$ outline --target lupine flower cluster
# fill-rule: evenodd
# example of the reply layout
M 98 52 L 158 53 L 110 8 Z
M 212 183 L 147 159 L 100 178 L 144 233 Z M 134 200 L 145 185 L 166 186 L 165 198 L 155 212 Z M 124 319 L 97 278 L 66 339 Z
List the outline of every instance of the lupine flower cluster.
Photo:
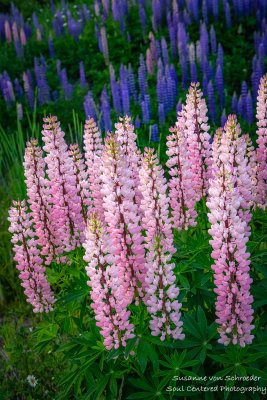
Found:
M 207 194 L 208 180 L 210 175 L 211 155 L 211 151 L 209 129 L 207 113 L 208 111 L 205 100 L 204 101 L 202 92 L 198 87 L 200 83 L 193 83 L 189 89 L 185 106 L 181 113 L 184 120 L 184 134 L 187 140 L 188 154 L 189 159 L 192 165 L 193 176 L 192 176 L 195 192 L 195 196 L 197 201 Z
M 253 299 L 249 291 L 252 280 L 249 276 L 249 253 L 245 250 L 249 232 L 247 221 L 244 217 L 242 207 L 247 203 L 244 193 L 244 188 L 249 184 L 250 178 L 247 169 L 245 150 L 246 144 L 242 137 L 237 137 L 238 128 L 234 117 L 230 115 L 224 129 L 219 129 L 216 133 L 213 146 L 213 170 L 209 190 L 209 198 L 207 204 L 210 210 L 208 215 L 211 226 L 209 232 L 212 237 L 210 243 L 213 248 L 211 255 L 215 261 L 213 268 L 216 288 L 214 290 L 217 295 L 216 310 L 218 329 L 220 336 L 219 342 L 227 345 L 231 342 L 235 344 L 239 343 L 242 347 L 251 343 L 254 336 L 251 335 L 253 316 L 253 310 L 251 306 Z
M 121 279 L 118 273 L 118 269 L 116 263 L 116 256 L 112 247 L 112 241 L 106 227 L 98 217 L 96 212 L 92 212 L 86 230 L 86 240 L 84 246 L 86 250 L 84 258 L 88 265 L 86 269 L 89 278 L 88 285 L 92 288 L 91 297 L 93 302 L 91 306 L 94 310 L 97 320 L 96 325 L 101 328 L 101 333 L 104 338 L 104 345 L 108 350 L 114 347 L 118 348 L 120 344 L 126 346 L 126 340 L 134 336 L 133 331 L 133 324 L 129 324 L 130 311 L 126 310 L 127 303 L 121 295 L 120 286 Z
M 10 210 L 10 230 L 13 234 L 15 257 L 28 301 L 33 305 L 35 312 L 51 311 L 54 300 L 43 265 L 49 265 L 53 262 L 69 263 L 67 253 L 83 243 L 86 253 L 84 258 L 88 265 L 86 269 L 91 289 L 92 306 L 107 349 L 126 345 L 126 340 L 134 336 L 129 307 L 133 301 L 139 306 L 142 301 L 151 314 L 151 330 L 153 335 L 160 335 L 163 341 L 167 334 L 177 339 L 183 338 L 179 309 L 182 305 L 176 300 L 180 290 L 176 287 L 171 258 L 175 250 L 172 243 L 171 221 L 168 216 L 168 208 L 169 200 L 166 194 L 167 186 L 163 171 L 154 155 L 146 168 L 148 160 L 145 155 L 142 163 L 140 153 L 136 144 L 136 135 L 130 118 L 126 116 L 115 125 L 115 133 L 108 133 L 103 147 L 101 136 L 92 117 L 86 121 L 84 133 L 85 162 L 77 144 L 67 146 L 57 117 L 44 117 L 43 136 L 45 157 L 35 138 L 27 143 L 24 166 L 26 179 L 28 201 L 30 208 L 28 213 L 25 203 L 14 203 Z M 151 291 L 151 279 L 158 280 L 158 289 Z M 149 214 L 147 204 L 152 201 L 152 214 Z M 148 187 L 153 196 L 149 199 Z M 152 183 L 145 184 L 147 178 Z
M 169 172 L 171 176 L 169 183 L 170 190 L 169 194 L 170 198 L 170 204 L 172 209 L 173 221 L 173 226 L 180 231 L 183 228 L 188 230 L 188 226 L 196 226 L 196 221 L 197 213 L 195 209 L 196 205 L 196 198 L 194 188 L 192 184 L 193 178 L 192 164 L 188 155 L 188 151 L 187 140 L 183 129 L 179 126 L 179 122 L 176 122 L 175 128 L 170 128 L 171 135 L 167 137 L 167 145 L 168 147 L 167 154 L 169 158 L 166 165 L 170 170 Z
M 224 58 L 222 44 L 218 43 L 213 22 L 225 20 L 228 29 L 232 28 L 232 17 L 237 18 L 241 23 L 244 16 L 255 15 L 257 19 L 257 26 L 253 35 L 255 52 L 252 62 L 252 74 L 250 78 L 251 91 L 245 81 L 241 84 L 239 101 L 240 107 L 235 111 L 236 101 L 233 93 L 232 113 L 239 112 L 249 125 L 253 124 L 253 111 L 257 98 L 257 91 L 261 76 L 265 73 L 266 41 L 267 30 L 266 17 L 266 7 L 263 0 L 241 2 L 237 1 L 223 0 L 222 14 L 219 14 L 219 0 L 187 1 L 154 1 L 147 3 L 138 0 L 138 5 L 140 25 L 143 35 L 148 35 L 150 43 L 144 54 L 140 54 L 140 66 L 134 72 L 130 66 L 123 66 L 128 72 L 116 82 L 114 70 L 110 62 L 107 22 L 109 17 L 118 23 L 118 28 L 121 34 L 125 33 L 135 2 L 119 1 L 101 1 L 95 0 L 89 8 L 86 4 L 72 6 L 65 3 L 57 7 L 51 1 L 51 17 L 45 27 L 40 23 L 35 12 L 26 24 L 17 7 L 11 4 L 11 14 L 0 14 L 0 40 L 15 48 L 17 56 L 24 61 L 25 49 L 31 41 L 45 42 L 50 58 L 57 59 L 58 86 L 56 90 L 51 89 L 49 81 L 46 76 L 47 68 L 38 60 L 34 62 L 34 79 L 27 78 L 28 71 L 24 71 L 22 75 L 11 80 L 6 71 L 0 73 L 0 92 L 8 107 L 15 107 L 17 102 L 22 105 L 17 109 L 18 119 L 23 118 L 22 107 L 34 108 L 35 102 L 34 95 L 37 87 L 37 104 L 41 105 L 64 99 L 71 102 L 77 87 L 85 91 L 88 86 L 85 78 L 87 66 L 79 59 L 76 67 L 80 72 L 80 82 L 73 82 L 69 69 L 61 67 L 55 49 L 55 41 L 67 35 L 72 36 L 76 42 L 81 39 L 87 26 L 93 24 L 99 50 L 103 55 L 103 62 L 110 71 L 110 88 L 103 87 L 99 98 L 93 101 L 97 110 L 88 112 L 88 102 L 90 102 L 91 92 L 85 96 L 84 107 L 86 117 L 90 114 L 100 125 L 102 130 L 109 131 L 111 123 L 110 106 L 114 108 L 118 116 L 124 114 L 131 115 L 132 103 L 139 104 L 143 125 L 150 125 L 152 117 L 150 91 L 148 76 L 156 74 L 157 80 L 157 115 L 159 125 L 164 126 L 167 114 L 174 109 L 180 89 L 186 90 L 190 82 L 196 82 L 201 72 L 202 77 L 203 93 L 208 99 L 210 121 L 215 124 L 218 120 L 225 122 Z M 194 23 L 199 24 L 199 37 L 196 43 L 191 42 L 188 28 Z M 155 39 L 154 35 L 159 33 L 165 22 L 168 28 L 168 36 Z M 179 57 L 182 75 L 181 83 L 177 81 L 177 75 L 174 65 Z M 147 32 L 147 14 L 150 6 L 152 14 L 152 32 Z M 103 115 L 101 121 L 97 121 L 99 114 Z M 216 66 L 212 61 L 216 56 Z M 102 95 L 107 90 L 104 100 Z M 128 33 L 127 40 L 131 40 Z
M 257 111 L 256 115 L 258 128 L 256 134 L 257 132 L 258 137 L 256 141 L 258 145 L 257 152 L 257 169 L 256 176 L 257 182 L 256 191 L 257 189 L 256 198 L 256 204 L 260 207 L 265 208 L 267 204 L 267 167 L 266 169 L 267 151 L 266 145 L 267 141 L 267 74 L 261 78 L 257 101 Z
M 14 202 L 9 211 L 9 215 L 8 219 L 11 225 L 9 229 L 12 234 L 12 241 L 15 254 L 14 260 L 17 262 L 17 268 L 20 272 L 19 276 L 22 281 L 22 285 L 28 302 L 33 305 L 33 312 L 48 312 L 53 310 L 52 306 L 55 300 L 49 284 L 45 275 L 45 269 L 42 265 L 43 261 L 40 255 L 40 251 L 37 246 L 37 242 L 32 226 L 33 222 L 25 204 L 25 200 Z
M 249 257 L 246 247 L 250 234 L 251 206 L 266 206 L 266 110 L 266 76 L 263 76 L 259 89 L 257 111 L 258 129 L 257 150 L 254 149 L 249 135 L 243 135 L 235 115 L 228 116 L 225 125 L 217 130 L 211 146 L 206 104 L 198 82 L 191 84 L 185 103 L 177 115 L 177 120 L 167 139 L 167 164 L 171 178 L 167 183 L 164 172 L 153 149 L 145 148 L 143 155 L 136 145 L 137 136 L 130 117 L 126 115 L 116 123 L 114 132 L 108 132 L 103 146 L 100 132 L 94 119 L 89 117 L 85 122 L 84 133 L 84 158 L 77 144 L 67 146 L 57 116 L 44 117 L 43 134 L 44 147 L 40 148 L 36 139 L 27 142 L 24 165 L 28 200 L 15 202 L 9 212 L 10 230 L 14 244 L 15 258 L 27 299 L 33 306 L 35 312 L 52 311 L 54 299 L 43 265 L 47 266 L 54 262 L 69 264 L 68 252 L 82 245 L 85 249 L 86 270 L 91 291 L 92 306 L 107 349 L 125 346 L 127 339 L 135 337 L 130 307 L 133 302 L 140 307 L 146 307 L 150 315 L 150 332 L 164 341 L 167 335 L 175 339 L 183 339 L 179 297 L 172 257 L 175 252 L 173 230 L 189 229 L 196 226 L 198 221 L 197 209 L 200 199 L 209 209 L 208 217 L 211 225 L 210 229 L 214 275 L 217 295 L 216 312 L 220 336 L 219 342 L 227 346 L 230 342 L 244 346 L 252 342 L 253 317 L 252 298 L 250 294 Z M 121 81 L 125 82 L 126 69 L 120 68 Z
M 144 214 L 142 221 L 143 226 L 146 230 L 145 247 L 149 250 L 146 257 L 146 266 L 147 272 L 146 283 L 149 287 L 146 289 L 147 297 L 144 302 L 148 305 L 148 310 L 152 315 L 150 322 L 150 326 L 152 335 L 156 336 L 160 334 L 160 339 L 164 340 L 167 334 L 176 339 L 183 339 L 184 335 L 181 328 L 180 313 L 181 303 L 178 302 L 179 289 L 175 286 L 174 263 L 171 263 L 171 257 L 175 252 L 173 245 L 173 237 L 171 229 L 171 222 L 168 216 L 168 206 L 169 200 L 166 194 L 166 180 L 164 177 L 162 168 L 159 164 L 156 154 L 153 154 L 153 149 L 146 148 L 144 154 L 140 171 L 140 189 L 143 195 L 141 203 L 141 209 Z

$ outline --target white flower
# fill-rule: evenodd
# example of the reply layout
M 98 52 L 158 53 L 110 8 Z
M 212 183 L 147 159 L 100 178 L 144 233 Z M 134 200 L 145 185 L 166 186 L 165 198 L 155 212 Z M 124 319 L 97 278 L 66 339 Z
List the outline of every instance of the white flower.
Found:
M 27 378 L 27 380 L 31 387 L 35 387 L 36 386 L 38 382 L 36 378 L 33 376 L 29 375 Z

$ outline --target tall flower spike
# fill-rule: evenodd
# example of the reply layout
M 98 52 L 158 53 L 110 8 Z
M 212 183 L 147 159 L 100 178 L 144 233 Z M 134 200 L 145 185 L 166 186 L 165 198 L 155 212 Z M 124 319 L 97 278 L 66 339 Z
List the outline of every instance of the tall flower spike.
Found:
M 266 164 L 267 156 L 267 149 L 266 145 L 267 141 L 267 74 L 261 78 L 259 89 L 258 91 L 257 104 L 257 110 L 256 115 L 258 128 L 256 134 L 257 132 L 258 137 L 256 141 L 258 145 L 257 152 L 257 196 L 256 201 L 257 205 L 261 208 L 266 208 L 267 204 L 267 168 Z
M 118 348 L 120 344 L 126 347 L 126 340 L 130 338 L 134 337 L 133 330 L 133 324 L 129 324 L 130 311 L 127 311 L 123 303 L 118 300 L 119 295 L 118 292 L 120 288 L 120 279 L 118 275 L 116 260 L 116 256 L 112 254 L 113 252 L 111 240 L 107 232 L 106 228 L 98 217 L 96 212 L 92 212 L 90 216 L 86 230 L 86 239 L 83 245 L 86 250 L 84 260 L 89 263 L 86 268 L 87 274 L 90 279 L 87 283 L 91 288 L 91 298 L 93 302 L 92 306 L 96 316 L 96 325 L 101 328 L 101 334 L 104 338 L 104 344 L 108 351 L 113 347 Z
M 179 230 L 184 229 L 188 230 L 188 226 L 196 226 L 196 221 L 197 213 L 195 210 L 196 203 L 194 189 L 192 186 L 192 166 L 187 154 L 187 143 L 183 131 L 176 122 L 175 128 L 170 128 L 171 135 L 167 137 L 167 148 L 168 146 L 167 154 L 169 158 L 166 163 L 166 167 L 171 168 L 169 172 L 171 176 L 169 184 L 170 190 L 169 194 L 173 217 L 172 220 L 174 228 Z
M 157 158 L 152 149 L 145 148 L 142 165 L 140 172 L 140 189 L 143 194 L 141 205 L 144 215 L 143 222 L 143 226 L 146 230 L 146 237 L 143 238 L 147 249 L 146 260 L 147 275 L 146 282 L 148 286 L 145 301 L 152 318 L 150 321 L 150 327 L 153 336 L 161 335 L 160 339 L 164 340 L 167 334 L 176 339 L 183 339 L 184 335 L 181 328 L 182 324 L 180 320 L 181 313 L 179 312 L 181 305 L 178 301 L 179 289 L 175 286 L 174 263 L 171 263 L 171 257 L 176 251 L 173 245 L 173 237 L 171 229 L 171 222 L 168 216 L 169 210 L 169 199 L 166 194 L 167 185 L 163 170 L 159 163 Z
M 132 171 L 132 178 L 134 182 L 134 191 L 135 193 L 133 198 L 134 202 L 140 206 L 142 195 L 138 188 L 140 182 L 139 177 L 140 159 L 141 161 L 140 154 L 140 150 L 137 148 L 136 141 L 137 136 L 134 132 L 134 127 L 131 123 L 131 118 L 126 115 L 122 118 L 119 118 L 120 122 L 116 123 L 115 124 L 116 131 L 115 132 L 123 150 L 128 159 L 130 167 Z
M 204 98 L 202 98 L 203 94 L 199 88 L 198 90 L 199 83 L 192 83 L 189 89 L 189 93 L 187 95 L 186 104 L 184 108 L 186 119 L 184 131 L 188 146 L 188 153 L 192 166 L 193 178 L 196 200 L 199 201 L 202 197 L 206 195 L 208 187 L 208 181 L 210 176 L 211 154 L 210 136 L 208 132 L 210 127 L 207 123 L 208 119 L 207 114 L 208 110 Z
M 84 225 L 83 223 L 83 231 L 87 223 L 87 218 L 91 211 L 91 202 L 89 190 L 88 172 L 86 170 L 84 161 L 79 149 L 78 144 L 71 144 L 69 148 L 69 153 L 72 159 L 73 163 L 74 171 L 76 179 L 76 186 L 78 190 L 77 194 L 79 198 Z
M 257 170 L 257 155 L 251 139 L 249 135 L 250 134 L 243 134 L 242 137 L 245 140 L 246 146 L 245 156 L 248 160 L 248 172 L 251 180 L 251 184 L 252 198 L 250 205 L 256 206 L 257 189 L 257 176 L 256 178 Z
M 81 207 L 78 196 L 78 189 L 76 186 L 76 179 L 72 161 L 67 150 L 67 145 L 64 139 L 64 132 L 60 129 L 60 124 L 55 116 L 45 118 L 42 132 L 45 144 L 43 148 L 47 154 L 45 158 L 47 166 L 47 173 L 49 180 L 49 189 L 53 204 L 52 217 L 57 223 L 57 237 L 62 238 L 66 251 L 74 249 L 77 244 L 80 244 L 80 234 L 83 230 L 83 219 L 81 211 Z
M 103 202 L 103 206 L 105 210 L 105 221 L 107 225 L 107 229 L 110 234 L 113 241 L 114 251 L 118 257 L 117 261 L 119 276 L 122 280 L 121 289 L 121 297 L 124 297 L 126 302 L 125 306 L 131 303 L 134 298 L 137 305 L 139 301 L 139 297 L 143 297 L 146 288 L 145 279 L 146 272 L 145 267 L 145 249 L 142 243 L 143 239 L 141 232 L 140 214 L 138 211 L 138 206 L 133 202 L 134 194 L 134 181 L 128 159 L 121 147 L 116 134 L 109 133 L 108 137 L 105 140 L 105 146 L 103 151 L 101 171 Z
M 20 272 L 19 278 L 23 281 L 21 285 L 25 289 L 24 292 L 27 297 L 27 302 L 31 304 L 35 313 L 40 312 L 48 312 L 53 310 L 52 304 L 55 302 L 50 286 L 45 275 L 45 269 L 42 265 L 43 261 L 40 256 L 40 252 L 37 246 L 37 241 L 34 237 L 34 233 L 32 229 L 32 221 L 25 205 L 25 200 L 22 201 L 14 202 L 9 211 L 9 215 L 8 219 L 11 225 L 9 230 L 12 234 L 12 242 L 14 245 L 13 249 L 15 253 L 14 259 L 17 263 L 17 268 Z
M 240 126 L 237 122 L 237 119 L 235 115 L 230 115 L 224 128 L 225 134 L 222 135 L 222 149 L 219 157 L 222 162 L 231 166 L 233 174 L 236 178 L 235 184 L 239 189 L 241 204 L 238 212 L 241 219 L 249 223 L 253 214 L 250 213 L 250 206 L 253 199 L 252 192 L 251 172 L 248 160 L 246 156 L 246 148 L 247 146 L 245 140 L 241 136 L 241 131 Z M 250 226 L 246 226 L 248 236 L 250 236 Z
M 101 187 L 102 185 L 100 177 L 100 167 L 102 162 L 101 158 L 103 147 L 102 142 L 101 135 L 93 118 L 89 118 L 85 121 L 84 134 L 84 142 L 85 162 L 87 166 L 89 186 L 89 189 L 92 201 L 92 205 L 100 218 L 104 221 L 103 197 L 101 193 Z
M 45 161 L 42 155 L 42 151 L 40 147 L 38 147 L 38 142 L 36 139 L 32 139 L 27 145 L 25 150 L 24 167 L 24 172 L 26 179 L 25 183 L 27 187 L 28 203 L 30 204 L 31 214 L 34 229 L 38 238 L 38 245 L 41 246 L 41 253 L 45 258 L 45 264 L 49 265 L 54 258 L 59 264 L 59 259 L 58 255 L 64 251 L 61 240 L 57 238 L 56 228 L 57 222 L 52 218 L 51 197 L 47 188 L 48 182 L 45 176 Z
M 239 217 L 240 199 L 240 195 L 239 188 L 236 184 L 237 180 L 232 171 L 231 165 L 220 161 L 219 154 L 227 155 L 229 150 L 225 148 L 220 138 L 213 141 L 218 144 L 212 148 L 217 161 L 213 163 L 213 177 L 210 181 L 209 198 L 207 205 L 210 210 L 208 216 L 211 226 L 209 233 L 212 237 L 210 243 L 214 249 L 211 255 L 216 263 L 211 267 L 215 271 L 214 275 L 216 288 L 214 290 L 217 295 L 216 310 L 217 319 L 216 321 L 219 325 L 218 331 L 220 335 L 219 343 L 223 343 L 226 347 L 231 341 L 235 344 L 239 343 L 243 347 L 247 344 L 251 344 L 253 337 L 251 331 L 255 326 L 251 324 L 253 320 L 251 304 L 253 299 L 249 292 L 250 284 L 252 280 L 249 276 L 249 253 L 246 252 L 246 244 L 248 240 L 246 232 L 247 223 Z

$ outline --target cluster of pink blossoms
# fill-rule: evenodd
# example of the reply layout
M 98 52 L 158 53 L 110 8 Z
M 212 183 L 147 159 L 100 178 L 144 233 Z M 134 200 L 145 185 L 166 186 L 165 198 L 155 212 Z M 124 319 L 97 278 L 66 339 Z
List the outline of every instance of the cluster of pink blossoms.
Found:
M 266 185 L 267 75 L 261 79 L 257 108 L 258 130 L 258 147 L 256 156 L 249 135 L 242 135 L 236 116 L 230 115 L 224 127 L 217 130 L 211 148 L 206 104 L 198 84 L 191 84 L 185 105 L 167 139 L 167 166 L 170 170 L 171 179 L 168 185 L 163 171 L 153 150 L 146 148 L 142 156 L 136 145 L 136 136 L 130 117 L 121 118 L 115 126 L 115 133 L 108 133 L 103 147 L 100 133 L 92 117 L 86 121 L 84 132 L 84 161 L 77 144 L 68 148 L 56 117 L 44 118 L 43 135 L 45 158 L 35 139 L 27 143 L 24 163 L 29 209 L 28 213 L 24 202 L 14 203 L 9 212 L 16 260 L 27 299 L 33 306 L 35 312 L 52 310 L 54 298 L 46 278 L 43 264 L 48 265 L 53 261 L 62 262 L 66 260 L 66 253 L 82 243 L 86 251 L 84 259 L 88 264 L 86 268 L 96 319 L 107 349 L 126 345 L 126 340 L 134 336 L 129 307 L 134 301 L 137 306 L 142 300 L 151 314 L 150 327 L 153 335 L 159 335 L 162 341 L 168 334 L 175 339 L 183 339 L 180 305 L 178 301 L 179 290 L 175 283 L 174 265 L 171 261 L 174 252 L 172 227 L 180 230 L 196 225 L 196 202 L 207 195 L 208 200 L 212 255 L 217 297 L 216 312 L 221 337 L 219 341 L 227 346 L 231 342 L 244 346 L 252 341 L 252 298 L 249 292 L 252 280 L 249 276 L 249 254 L 246 250 L 246 244 L 250 235 L 251 205 L 266 206 Z M 168 216 L 171 205 L 172 217 Z
M 104 219 L 103 198 L 101 193 L 101 189 L 100 168 L 102 161 L 101 159 L 103 146 L 102 142 L 101 135 L 93 118 L 89 118 L 85 123 L 84 132 L 84 141 L 85 163 L 87 166 L 89 187 L 89 191 L 91 194 L 92 201 L 92 205 L 94 209 L 102 220 Z
M 73 163 L 73 167 L 75 175 L 76 181 L 76 186 L 78 190 L 77 194 L 79 199 L 81 212 L 83 217 L 84 227 L 86 226 L 87 222 L 88 215 L 90 215 L 91 208 L 92 206 L 91 195 L 89 190 L 90 186 L 88 179 L 88 170 L 86 169 L 84 160 L 77 144 L 73 144 L 69 146 L 69 155 L 71 156 Z
M 139 156 L 135 142 L 136 137 L 127 115 L 116 125 L 116 133 L 108 133 L 103 149 L 100 166 L 102 187 L 101 194 L 103 199 L 104 219 L 101 223 L 96 210 L 92 213 L 86 232 L 86 239 L 84 246 L 86 250 L 85 261 L 90 262 L 86 272 L 90 278 L 88 284 L 92 289 L 92 297 L 98 326 L 102 328 L 106 348 L 118 347 L 119 343 L 125 346 L 124 338 L 132 336 L 132 326 L 129 321 L 131 316 L 128 307 L 133 301 L 138 305 L 142 300 L 152 315 L 150 326 L 153 335 L 161 335 L 161 340 L 165 339 L 166 334 L 178 339 L 183 339 L 180 309 L 181 305 L 178 301 L 179 289 L 174 285 L 175 277 L 173 273 L 174 264 L 170 261 L 175 250 L 172 244 L 173 240 L 171 229 L 171 222 L 168 216 L 169 200 L 166 194 L 167 185 L 161 168 L 151 150 L 146 149 L 142 161 L 140 170 L 138 170 Z M 112 328 L 116 320 L 116 331 Z M 145 236 L 142 235 L 142 229 L 145 229 Z
M 249 219 L 246 204 L 249 199 L 248 193 L 244 189 L 250 187 L 249 181 L 250 177 L 246 169 L 248 165 L 245 155 L 245 142 L 243 138 L 238 137 L 239 129 L 235 116 L 229 116 L 223 132 L 222 128 L 217 130 L 213 144 L 213 175 L 210 181 L 209 196 L 207 204 L 210 210 L 208 217 L 211 224 L 209 232 L 212 237 L 210 243 L 213 248 L 211 255 L 215 261 L 213 266 L 217 297 L 216 307 L 217 323 L 221 326 L 217 329 L 221 336 L 218 342 L 228 345 L 231 341 L 235 344 L 239 343 L 242 347 L 252 342 L 253 338 L 251 334 L 253 317 L 253 310 L 251 306 L 253 299 L 249 291 L 252 280 L 249 276 L 249 254 L 246 250 L 246 244 L 250 233 L 247 223 Z
M 107 226 L 107 230 L 110 234 L 113 241 L 114 251 L 118 257 L 117 264 L 120 278 L 122 279 L 121 288 L 121 297 L 125 299 L 130 305 L 134 297 L 136 305 L 144 294 L 146 289 L 145 280 L 145 263 L 144 259 L 145 253 L 144 245 L 142 245 L 143 238 L 141 232 L 141 218 L 138 212 L 138 207 L 134 200 L 135 195 L 133 174 L 129 165 L 129 161 L 122 149 L 116 134 L 109 133 L 105 141 L 103 152 L 101 170 L 102 189 L 104 214 Z
M 121 295 L 120 287 L 121 289 L 122 280 L 120 277 L 116 261 L 117 257 L 115 254 L 111 238 L 106 227 L 98 217 L 96 212 L 92 212 L 86 229 L 86 239 L 83 245 L 86 251 L 84 259 L 88 264 L 86 268 L 87 274 L 90 279 L 87 283 L 91 288 L 91 298 L 93 302 L 91 306 L 94 310 L 97 320 L 96 325 L 101 328 L 101 334 L 104 338 L 104 345 L 109 350 L 114 347 L 118 348 L 120 344 L 126 347 L 126 340 L 133 337 L 133 324 L 129 324 L 130 311 L 126 310 L 127 302 Z
M 141 203 L 141 208 L 144 214 L 143 221 L 143 228 L 146 229 L 146 235 L 143 239 L 147 250 L 146 259 L 146 266 L 147 272 L 146 281 L 147 285 L 145 303 L 152 316 L 150 323 L 150 328 L 154 336 L 161 335 L 159 339 L 164 340 L 167 334 L 176 339 L 183 339 L 182 328 L 181 313 L 179 312 L 181 305 L 178 301 L 179 290 L 175 283 L 176 278 L 173 271 L 175 265 L 171 261 L 171 257 L 176 251 L 173 245 L 173 235 L 171 229 L 171 222 L 169 218 L 169 199 L 166 194 L 167 185 L 163 170 L 158 161 L 156 154 L 153 154 L 154 150 L 146 148 L 143 156 L 142 165 L 140 172 L 140 190 L 143 196 Z
M 173 227 L 179 230 L 184 229 L 188 230 L 188 226 L 196 226 L 196 221 L 197 213 L 195 209 L 196 204 L 196 200 L 194 188 L 192 184 L 193 175 L 191 162 L 188 156 L 187 145 L 187 141 L 184 134 L 184 131 L 179 126 L 177 121 L 175 127 L 169 129 L 171 133 L 167 138 L 167 148 L 168 146 L 167 154 L 169 158 L 166 163 L 166 165 L 170 170 L 171 179 L 168 184 L 170 188 L 169 196 L 170 198 L 170 203 L 172 211 L 172 217 Z
M 207 115 L 208 111 L 206 103 L 202 92 L 199 88 L 199 83 L 191 83 L 188 95 L 187 93 L 186 103 L 180 114 L 178 121 L 180 128 L 184 130 L 184 133 L 187 140 L 187 147 L 189 159 L 192 165 L 193 181 L 196 201 L 198 201 L 207 194 L 209 184 L 211 160 L 211 149 L 210 140 L 211 138 L 208 132 L 210 128 L 208 124 L 208 119 Z
M 55 223 L 51 217 L 50 197 L 46 190 L 47 184 L 47 180 L 45 177 L 45 162 L 43 157 L 41 148 L 37 146 L 38 143 L 36 139 L 32 139 L 27 144 L 25 151 L 24 164 L 24 173 L 26 178 L 25 182 L 27 187 L 28 202 L 30 206 L 32 220 L 35 231 L 38 238 L 38 244 L 41 248 L 41 253 L 45 258 L 45 264 L 49 265 L 55 258 L 59 263 L 59 259 L 58 255 L 64 251 L 60 247 L 60 241 L 57 239 Z
M 67 252 L 73 249 L 80 243 L 80 235 L 84 230 L 85 227 L 81 210 L 81 204 L 79 200 L 73 162 L 67 150 L 67 145 L 64 139 L 64 133 L 60 127 L 60 122 L 57 122 L 57 116 L 44 118 L 43 132 L 42 133 L 45 144 L 43 148 L 46 153 L 45 160 L 47 167 L 46 171 L 49 179 L 48 186 L 48 191 L 51 197 L 53 206 L 51 211 L 53 220 L 57 221 L 57 235 L 62 241 Z
M 245 158 L 246 157 L 248 161 L 248 166 L 247 171 L 249 174 L 251 182 L 251 189 L 252 199 L 250 203 L 250 206 L 254 206 L 255 207 L 257 195 L 257 154 L 253 145 L 250 137 L 249 134 L 243 134 L 242 137 L 246 144 Z
M 90 182 L 94 182 L 94 178 L 88 179 L 89 168 L 86 169 L 84 161 L 77 145 L 71 145 L 69 151 L 59 124 L 56 117 L 49 117 L 44 119 L 43 139 L 45 143 L 43 148 L 46 152 L 45 158 L 35 138 L 28 142 L 25 150 L 24 169 L 25 174 L 29 208 L 30 209 L 26 214 L 26 206 L 24 210 L 25 220 L 31 221 L 32 228 L 31 233 L 32 238 L 37 237 L 36 241 L 32 240 L 32 250 L 40 255 L 37 263 L 48 265 L 53 261 L 58 263 L 68 262 L 65 252 L 78 247 L 85 238 L 85 229 L 88 217 L 96 202 L 92 195 L 96 194 L 99 188 L 92 193 Z M 26 287 L 26 273 L 19 276 L 24 280 L 22 285 Z M 36 310 L 35 300 L 30 297 L 30 301 Z M 16 234 L 12 225 L 13 240 L 16 240 Z M 38 307 L 39 312 L 45 309 Z M 15 251 L 19 251 L 19 247 L 15 247 Z M 40 282 L 44 282 L 45 274 Z M 94 121 L 90 124 L 94 127 Z M 97 138 L 97 144 L 101 139 Z M 10 212 L 14 214 L 12 207 Z M 45 311 L 49 309 L 46 305 Z M 89 133 L 85 130 L 85 135 Z
M 232 169 L 232 173 L 236 180 L 235 186 L 239 189 L 241 203 L 238 211 L 240 218 L 248 224 L 252 218 L 252 214 L 250 212 L 250 205 L 253 199 L 252 191 L 251 170 L 248 157 L 246 155 L 247 145 L 245 139 L 241 135 L 241 131 L 240 126 L 237 122 L 237 118 L 234 114 L 229 116 L 224 128 L 224 133 L 221 137 L 221 142 L 219 156 L 220 161 L 226 165 L 230 165 Z M 250 228 L 247 224 L 246 231 L 247 236 L 250 236 Z M 214 157 L 216 157 L 215 153 Z
M 33 310 L 35 313 L 40 312 L 48 312 L 53 310 L 52 304 L 55 302 L 50 286 L 45 275 L 45 269 L 42 265 L 44 260 L 40 257 L 40 251 L 37 246 L 37 240 L 34 238 L 35 234 L 32 228 L 32 221 L 25 205 L 25 200 L 21 201 L 13 202 L 13 206 L 9 209 L 9 217 L 8 219 L 11 224 L 9 230 L 12 234 L 12 242 L 14 245 L 13 249 L 15 253 L 14 259 L 17 263 L 17 268 L 20 272 L 19 278 L 22 280 L 22 286 L 28 302 L 33 306 Z
M 126 115 L 125 117 L 121 118 L 119 123 L 115 123 L 115 128 L 116 128 L 115 132 L 117 135 L 118 140 L 121 144 L 124 154 L 127 156 L 132 173 L 132 178 L 134 182 L 134 189 L 135 193 L 133 199 L 136 204 L 140 207 L 142 196 L 138 188 L 140 182 L 139 177 L 139 171 L 141 163 L 140 150 L 137 148 L 136 141 L 137 136 L 134 131 L 134 127 L 131 123 L 131 118 Z
M 256 141 L 258 145 L 257 152 L 257 183 L 256 204 L 261 208 L 265 208 L 267 205 L 267 169 L 266 165 L 267 155 L 267 74 L 261 78 L 258 94 L 257 101 L 257 111 L 256 115 L 258 128 L 257 133 L 258 137 Z

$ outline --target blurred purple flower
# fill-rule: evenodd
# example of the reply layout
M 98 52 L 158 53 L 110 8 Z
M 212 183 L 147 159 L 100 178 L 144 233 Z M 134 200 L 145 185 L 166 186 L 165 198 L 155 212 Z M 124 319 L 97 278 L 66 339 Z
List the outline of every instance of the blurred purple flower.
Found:
M 207 90 L 208 94 L 208 99 L 209 111 L 210 119 L 212 123 L 216 123 L 216 110 L 215 101 L 214 90 L 211 80 L 208 84 Z
M 155 124 L 151 126 L 151 141 L 154 142 L 159 142 L 159 131 L 158 126 L 159 125 Z
M 238 110 L 238 102 L 236 93 L 235 91 L 232 97 L 232 101 L 231 106 L 232 114 L 237 114 Z
M 225 109 L 224 109 L 221 116 L 221 127 L 225 127 L 223 126 L 225 125 L 227 121 L 227 117 L 226 114 Z
M 87 84 L 85 74 L 84 65 L 82 60 L 79 64 L 80 80 L 80 84 L 82 89 L 86 89 L 87 88 Z
M 217 46 L 216 33 L 214 29 L 214 28 L 213 24 L 210 29 L 210 38 L 211 48 L 212 54 L 216 54 L 217 50 Z
M 252 97 L 250 91 L 249 91 L 247 95 L 246 102 L 246 120 L 248 124 L 253 124 L 254 120 L 254 115 L 253 104 Z

